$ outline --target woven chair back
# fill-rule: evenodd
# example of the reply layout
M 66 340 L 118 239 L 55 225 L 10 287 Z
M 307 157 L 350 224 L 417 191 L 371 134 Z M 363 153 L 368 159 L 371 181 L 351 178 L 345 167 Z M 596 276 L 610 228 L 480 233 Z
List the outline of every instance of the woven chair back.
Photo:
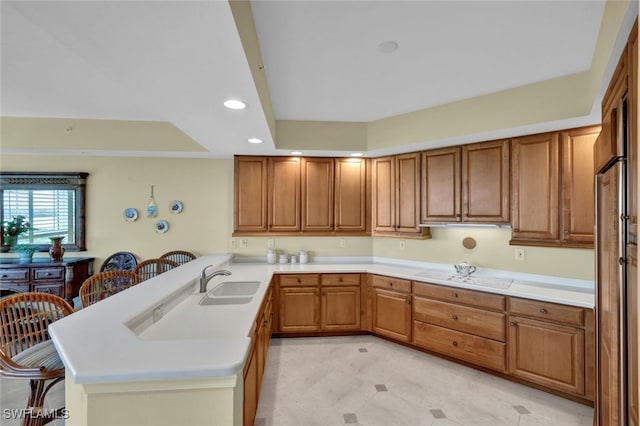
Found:
M 152 278 L 169 270 L 180 266 L 179 264 L 171 260 L 159 258 L 155 258 L 153 259 L 149 259 L 139 263 L 136 267 L 134 271 L 137 274 L 144 280 Z
M 178 250 L 176 251 L 171 251 L 164 254 L 159 258 L 171 260 L 181 265 L 186 263 L 197 258 L 197 256 L 191 252 Z
M 141 277 L 131 271 L 121 270 L 112 270 L 98 273 L 88 278 L 82 285 L 79 292 L 83 307 L 86 307 L 99 301 L 109 297 L 141 282 Z
M 0 341 L 0 349 L 7 357 L 12 358 L 23 351 L 39 343 L 49 340 L 47 329 L 49 324 L 73 313 L 73 309 L 65 300 L 58 296 L 39 292 L 27 292 L 13 295 L 0 300 L 0 321 L 1 326 Z

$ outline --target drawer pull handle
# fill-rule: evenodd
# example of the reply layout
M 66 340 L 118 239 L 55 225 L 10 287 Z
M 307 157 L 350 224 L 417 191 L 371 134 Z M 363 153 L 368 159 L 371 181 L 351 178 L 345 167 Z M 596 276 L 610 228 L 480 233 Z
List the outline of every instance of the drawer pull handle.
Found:
M 343 278 L 341 277 L 339 277 L 339 282 L 343 282 Z
M 52 274 L 50 272 L 45 275 L 50 276 L 52 275 Z
M 452 319 L 454 320 L 458 320 L 458 319 L 457 315 L 453 314 L 455 315 L 452 315 Z
M 6 278 L 9 276 L 7 275 L 2 275 L 2 278 Z
M 393 282 L 389 282 L 389 286 L 392 287 L 393 286 Z
M 457 347 L 458 346 L 458 342 L 457 341 L 453 341 L 453 346 Z
M 407 296 L 405 300 L 407 304 L 411 304 L 411 296 Z
M 301 279 L 299 278 L 297 278 L 297 282 L 300 283 L 301 283 Z
M 545 308 L 541 308 L 540 311 L 541 314 L 547 314 L 548 312 Z
M 458 298 L 458 294 L 454 292 L 453 294 L 452 292 L 452 296 L 455 298 Z
M 516 326 L 516 323 L 514 322 L 510 322 L 510 326 Z

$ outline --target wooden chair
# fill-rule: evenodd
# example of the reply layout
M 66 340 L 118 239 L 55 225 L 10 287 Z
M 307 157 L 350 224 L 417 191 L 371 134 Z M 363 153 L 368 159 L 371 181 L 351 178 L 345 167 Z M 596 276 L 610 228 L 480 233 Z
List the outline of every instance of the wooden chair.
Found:
M 117 270 L 122 270 L 133 271 L 137 265 L 137 261 L 135 256 L 129 252 L 117 252 L 107 257 L 101 266 L 100 272 L 106 271 Z
M 132 271 L 120 270 L 112 270 L 98 273 L 86 279 L 80 288 L 79 293 L 82 304 L 84 308 L 109 297 L 141 282 L 141 277 Z
M 135 268 L 134 272 L 140 276 L 142 280 L 147 280 L 176 267 L 180 266 L 178 263 L 171 260 L 159 258 L 155 258 L 153 259 L 149 259 L 139 263 Z
M 168 259 L 173 261 L 181 265 L 186 263 L 197 258 L 197 256 L 191 252 L 178 250 L 176 251 L 172 251 L 162 254 L 159 259 Z
M 13 295 L 0 300 L 0 375 L 5 377 L 29 379 L 30 389 L 23 425 L 42 425 L 48 423 L 61 414 L 64 407 L 58 409 L 51 413 L 41 413 L 45 398 L 50 389 L 65 377 L 65 369 L 47 332 L 48 325 L 55 321 L 73 313 L 73 308 L 62 298 L 51 294 L 36 292 L 27 292 Z

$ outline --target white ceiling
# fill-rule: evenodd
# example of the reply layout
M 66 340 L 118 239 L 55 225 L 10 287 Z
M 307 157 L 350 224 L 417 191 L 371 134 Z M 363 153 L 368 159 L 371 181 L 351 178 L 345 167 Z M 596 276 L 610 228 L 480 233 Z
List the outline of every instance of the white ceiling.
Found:
M 253 12 L 274 112 L 278 120 L 369 121 L 587 70 L 591 64 L 605 0 L 575 1 L 304 1 L 252 0 Z M 1 61 L 0 112 L 3 116 L 168 121 L 210 151 L 206 156 L 276 152 L 228 1 L 1 1 Z M 228 97 L 241 97 L 251 106 L 242 112 L 225 110 L 221 102 Z M 380 53 L 376 48 L 382 41 L 396 41 L 400 47 L 391 54 Z M 267 142 L 259 147 L 245 143 L 248 137 L 261 137 Z

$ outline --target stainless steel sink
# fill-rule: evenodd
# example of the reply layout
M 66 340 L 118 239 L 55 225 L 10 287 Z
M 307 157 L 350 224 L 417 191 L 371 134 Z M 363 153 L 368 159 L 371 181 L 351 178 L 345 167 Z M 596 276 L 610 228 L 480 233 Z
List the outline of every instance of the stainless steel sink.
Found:
M 212 290 L 211 290 L 209 294 L 214 297 L 223 296 L 246 296 L 253 295 L 257 292 L 260 282 L 256 281 L 228 281 L 219 284 Z
M 253 296 L 224 297 L 212 297 L 207 295 L 200 301 L 199 305 L 229 305 L 246 304 L 250 302 L 253 298 Z

